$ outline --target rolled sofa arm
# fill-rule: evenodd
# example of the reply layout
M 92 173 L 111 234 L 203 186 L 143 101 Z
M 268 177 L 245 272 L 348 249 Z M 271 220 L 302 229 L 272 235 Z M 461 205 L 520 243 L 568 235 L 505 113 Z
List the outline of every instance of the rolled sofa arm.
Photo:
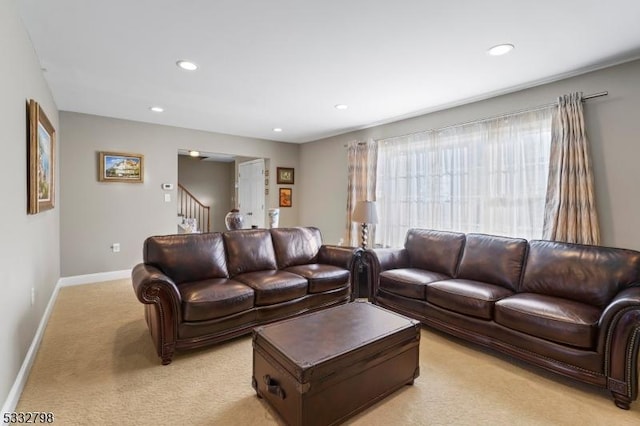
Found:
M 175 283 L 166 275 L 157 268 L 153 266 L 142 263 L 135 266 L 132 272 L 132 282 L 134 290 L 139 301 L 146 304 L 157 303 L 158 292 L 161 291 L 166 294 L 169 299 L 173 299 L 176 303 L 179 310 L 181 302 L 181 296 Z
M 318 254 L 318 263 L 326 264 L 341 267 L 345 269 L 351 270 L 355 259 L 358 252 L 363 249 L 359 248 L 331 245 L 322 245 Z
M 409 260 L 407 250 L 403 248 L 378 248 L 374 249 L 368 249 L 362 253 L 362 261 L 369 270 L 369 280 L 368 285 L 370 298 L 375 302 L 379 285 L 379 277 L 382 272 L 392 269 L 405 268 L 409 267 Z
M 132 282 L 134 290 L 139 301 L 147 305 L 145 315 L 158 355 L 162 360 L 162 364 L 166 365 L 170 363 L 174 353 L 177 339 L 178 324 L 181 317 L 181 297 L 176 285 L 169 277 L 153 266 L 141 263 L 135 266 L 132 272 Z
M 635 307 L 640 309 L 640 287 L 631 287 L 619 292 L 609 304 L 605 308 L 599 320 L 598 325 L 600 329 L 605 330 L 609 328 L 612 321 L 616 314 L 622 310 L 629 307 Z
M 630 403 L 638 397 L 638 351 L 640 344 L 640 287 L 631 287 L 620 292 L 604 310 L 599 321 L 601 336 L 598 346 L 598 350 L 604 350 L 605 356 L 605 371 L 607 378 L 607 387 L 611 392 L 618 407 L 629 410 Z
M 318 263 L 331 265 L 346 269 L 350 272 L 350 300 L 353 301 L 355 297 L 355 293 L 357 282 L 357 278 L 359 259 L 362 249 L 357 247 L 350 247 L 331 245 L 322 245 L 319 251 L 318 258 Z
M 367 260 L 371 261 L 371 266 L 375 265 L 381 273 L 386 270 L 409 267 L 409 260 L 407 251 L 403 248 L 378 248 L 376 249 L 370 249 L 366 250 Z

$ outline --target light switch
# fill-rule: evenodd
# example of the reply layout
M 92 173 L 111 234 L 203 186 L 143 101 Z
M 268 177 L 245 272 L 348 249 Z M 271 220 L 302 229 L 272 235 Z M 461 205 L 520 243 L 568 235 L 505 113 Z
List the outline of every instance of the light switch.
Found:
M 165 193 L 164 196 L 164 201 L 167 202 L 171 202 L 171 194 L 167 193 Z

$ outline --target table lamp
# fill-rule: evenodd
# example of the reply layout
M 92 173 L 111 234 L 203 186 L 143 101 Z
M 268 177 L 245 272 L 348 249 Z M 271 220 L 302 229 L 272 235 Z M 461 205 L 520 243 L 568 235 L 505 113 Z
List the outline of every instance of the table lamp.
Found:
M 367 249 L 368 228 L 368 224 L 378 224 L 378 219 L 375 201 L 359 201 L 357 203 L 352 216 L 352 221 L 361 224 L 362 230 L 361 237 L 362 235 L 362 242 L 361 246 L 363 249 Z

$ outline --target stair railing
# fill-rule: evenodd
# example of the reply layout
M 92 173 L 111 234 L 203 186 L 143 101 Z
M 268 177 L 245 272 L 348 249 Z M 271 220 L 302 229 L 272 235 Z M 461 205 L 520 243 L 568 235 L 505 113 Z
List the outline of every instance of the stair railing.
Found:
M 178 183 L 178 189 L 177 194 L 178 200 L 178 215 L 187 218 L 192 218 L 196 219 L 198 230 L 204 233 L 210 232 L 210 207 L 206 206 L 202 203 L 182 185 Z

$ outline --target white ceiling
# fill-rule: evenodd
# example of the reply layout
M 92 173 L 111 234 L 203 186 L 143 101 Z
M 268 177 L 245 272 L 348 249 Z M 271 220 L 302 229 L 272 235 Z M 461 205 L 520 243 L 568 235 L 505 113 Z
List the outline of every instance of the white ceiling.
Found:
M 21 12 L 59 109 L 98 115 L 288 142 L 305 142 L 493 96 L 640 57 L 640 0 L 449 0 L 47 0 L 18 0 Z M 513 43 L 517 48 L 505 57 L 490 57 L 485 50 L 499 43 Z M 201 67 L 193 73 L 180 70 L 174 63 L 179 59 L 189 59 Z M 166 110 L 155 114 L 148 109 L 157 104 Z M 348 110 L 335 110 L 335 104 L 348 104 Z M 282 127 L 283 133 L 272 132 L 273 127 Z

